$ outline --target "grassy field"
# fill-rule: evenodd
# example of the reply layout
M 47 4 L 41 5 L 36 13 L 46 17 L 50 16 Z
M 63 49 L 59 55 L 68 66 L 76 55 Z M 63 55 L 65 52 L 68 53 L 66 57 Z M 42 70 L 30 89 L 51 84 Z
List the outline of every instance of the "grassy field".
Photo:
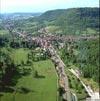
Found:
M 0 35 L 8 34 L 9 32 L 6 30 L 0 30 Z
M 28 56 L 27 58 L 27 54 L 31 51 L 27 49 L 19 48 L 21 49 L 17 49 L 13 51 L 12 57 L 15 63 L 16 64 L 20 64 L 22 60 L 23 61 L 25 62 L 23 63 L 26 63 Z
M 39 77 L 37 78 L 34 77 L 34 72 L 32 71 L 30 75 L 24 76 L 19 79 L 18 78 L 18 83 L 16 85 L 17 89 L 19 87 L 24 87 L 30 89 L 30 92 L 26 93 L 21 93 L 17 92 L 15 93 L 5 92 L 0 94 L 1 95 L 3 95 L 2 97 L 0 96 L 0 101 L 56 101 L 57 97 L 57 79 L 56 74 L 54 68 L 54 66 L 50 60 L 44 60 L 46 61 L 33 62 L 33 64 L 32 68 L 38 72 Z M 14 56 L 13 54 L 14 61 L 18 62 L 18 64 L 21 60 L 26 61 L 27 57 L 27 54 L 29 51 L 30 50 L 18 49 L 14 51 Z

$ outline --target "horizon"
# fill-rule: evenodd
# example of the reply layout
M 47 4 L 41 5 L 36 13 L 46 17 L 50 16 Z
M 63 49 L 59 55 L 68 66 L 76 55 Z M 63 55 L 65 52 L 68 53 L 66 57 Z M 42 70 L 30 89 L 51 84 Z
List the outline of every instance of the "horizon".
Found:
M 40 14 L 44 13 L 48 11 L 59 10 L 65 10 L 69 9 L 82 8 L 100 8 L 98 7 L 74 7 L 72 8 L 60 9 L 53 9 L 42 12 L 6 12 L 7 13 L 0 12 L 0 14 L 18 14 L 16 13 L 20 14 L 24 14 L 22 13 L 30 14 L 28 13 L 33 14 L 39 14 L 40 13 Z
M 82 1 L 78 0 L 53 0 L 55 1 L 51 0 L 29 0 L 31 1 L 27 0 L 0 0 L 1 7 L 0 8 L 1 10 L 0 11 L 1 15 L 3 12 L 3 14 L 8 13 L 42 13 L 50 10 L 61 9 L 77 8 L 92 7 L 99 7 L 99 0 L 86 0 Z

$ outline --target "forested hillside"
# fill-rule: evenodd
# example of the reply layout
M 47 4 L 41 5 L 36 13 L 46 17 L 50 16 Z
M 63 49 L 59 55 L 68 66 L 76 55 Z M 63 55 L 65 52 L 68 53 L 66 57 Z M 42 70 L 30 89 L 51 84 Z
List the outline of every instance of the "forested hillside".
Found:
M 33 17 L 31 17 L 27 19 L 20 19 L 16 17 L 16 19 L 11 19 L 3 21 L 1 22 L 6 24 L 10 21 L 8 20 L 12 20 L 9 22 L 12 22 L 14 28 L 18 29 L 19 30 L 23 30 L 29 33 L 37 34 L 38 30 L 42 28 L 46 28 L 48 31 L 49 32 L 53 34 L 75 34 L 73 35 L 79 34 L 77 35 L 84 34 L 98 34 L 99 32 L 99 8 L 73 8 L 69 9 L 60 9 L 56 10 L 48 11 L 44 13 L 39 16 L 40 15 Z
M 96 31 L 93 33 L 98 32 L 99 26 L 99 8 L 74 8 L 70 9 L 66 9 L 58 10 L 48 11 L 43 14 L 38 18 L 40 20 L 38 21 L 43 21 L 46 26 L 59 26 L 61 31 L 63 32 L 61 33 L 68 34 L 84 34 L 88 33 L 86 34 L 90 33 L 90 29 L 91 30 L 93 31 L 91 32 Z
M 96 84 L 95 84 L 91 81 L 94 81 L 98 83 L 99 85 L 99 71 L 98 73 L 99 69 L 99 46 L 100 48 L 99 44 L 99 40 L 97 39 L 94 40 L 87 40 L 83 41 L 85 40 L 78 41 L 74 43 L 70 44 L 72 43 L 67 43 L 65 47 L 61 50 L 61 54 L 62 52 L 61 56 L 63 60 L 67 66 L 67 67 L 77 69 L 82 72 L 81 76 L 88 79 L 87 82 L 88 80 L 88 85 L 90 80 L 91 84 L 91 86 L 95 89 Z M 85 82 L 87 83 L 86 80 Z

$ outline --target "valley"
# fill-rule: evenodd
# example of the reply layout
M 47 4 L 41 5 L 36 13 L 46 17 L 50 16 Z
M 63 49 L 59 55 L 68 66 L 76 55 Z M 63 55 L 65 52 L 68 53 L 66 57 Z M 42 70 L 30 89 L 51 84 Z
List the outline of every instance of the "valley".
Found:
M 94 101 L 100 101 L 99 94 L 99 26 L 98 19 L 99 17 L 98 12 L 98 8 L 75 8 L 77 9 L 58 10 L 48 11 L 43 14 L 34 17 L 30 17 L 26 19 L 11 19 L 13 18 L 2 19 L 0 27 L 0 84 L 0 101 L 89 101 L 87 100 Z M 93 93 L 97 92 L 96 95 Z

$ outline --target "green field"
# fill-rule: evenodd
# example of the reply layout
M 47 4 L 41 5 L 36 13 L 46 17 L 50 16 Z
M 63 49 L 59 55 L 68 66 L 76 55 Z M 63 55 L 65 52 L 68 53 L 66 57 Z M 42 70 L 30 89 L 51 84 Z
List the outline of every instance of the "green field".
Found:
M 13 61 L 14 59 L 15 64 L 20 64 L 22 60 L 23 62 L 24 60 L 24 64 L 27 60 L 27 54 L 31 51 L 27 49 L 19 48 L 21 49 L 17 49 L 13 50 L 12 55 Z
M 0 30 L 0 35 L 4 35 L 10 33 L 6 30 Z
M 31 66 L 34 70 L 30 72 L 32 73 L 26 76 L 24 76 L 19 79 L 18 78 L 18 82 L 15 87 L 18 88 L 18 87 L 22 87 L 30 89 L 30 92 L 26 93 L 22 93 L 18 92 L 14 93 L 6 92 L 1 93 L 0 95 L 4 95 L 2 96 L 0 96 L 0 101 L 56 101 L 57 97 L 57 79 L 55 71 L 54 66 L 50 60 L 44 60 L 46 61 L 33 62 L 33 66 Z M 27 52 L 28 54 L 29 50 L 20 49 L 16 49 L 13 53 L 13 55 L 12 55 L 14 59 L 14 61 L 18 63 L 23 60 L 24 61 L 26 61 L 27 57 Z M 37 78 L 34 77 L 34 71 L 35 69 L 38 73 L 39 77 Z M 29 66 L 24 66 L 27 68 L 29 68 Z

